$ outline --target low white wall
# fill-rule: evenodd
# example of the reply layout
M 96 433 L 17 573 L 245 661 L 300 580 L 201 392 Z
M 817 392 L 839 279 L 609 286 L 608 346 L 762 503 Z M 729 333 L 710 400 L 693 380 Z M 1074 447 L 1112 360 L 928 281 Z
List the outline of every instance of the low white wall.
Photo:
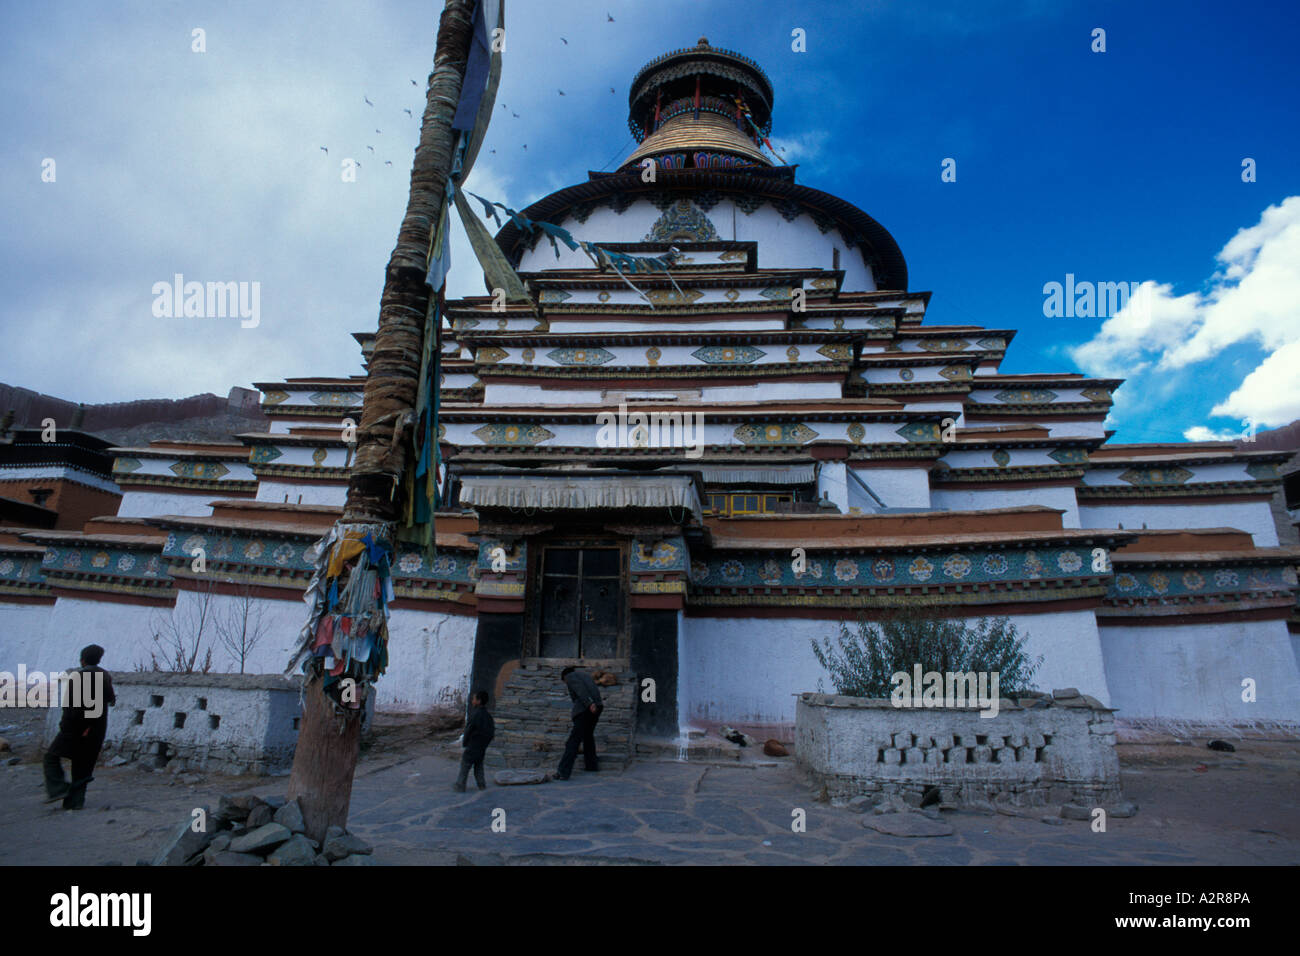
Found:
M 1113 703 L 1121 719 L 1163 718 L 1203 722 L 1300 721 L 1300 680 L 1295 651 L 1284 621 L 1237 621 L 1214 624 L 1195 623 L 1147 627 L 1128 625 L 1100 627 L 1101 642 L 1113 695 Z M 1242 701 L 1243 679 L 1255 680 L 1255 703 Z
M 977 709 L 962 707 L 895 708 L 890 701 L 806 693 L 799 697 L 796 726 L 796 755 L 799 766 L 812 774 L 834 796 L 870 793 L 889 787 L 920 791 L 927 785 L 947 790 L 949 801 L 974 794 L 987 799 L 1006 792 L 1017 803 L 1046 803 L 1049 790 L 1059 786 L 1070 791 L 1070 799 L 1117 799 L 1120 795 L 1115 725 L 1110 712 L 1078 697 L 1021 710 L 1006 700 L 996 717 L 984 718 Z
M 109 708 L 104 754 L 151 761 L 154 765 L 231 773 L 266 773 L 288 769 L 293 759 L 301 713 L 300 682 L 275 675 L 205 675 L 158 673 L 117 673 L 111 674 L 117 703 Z M 51 709 L 46 721 L 46 744 L 53 740 L 62 714 L 57 707 Z

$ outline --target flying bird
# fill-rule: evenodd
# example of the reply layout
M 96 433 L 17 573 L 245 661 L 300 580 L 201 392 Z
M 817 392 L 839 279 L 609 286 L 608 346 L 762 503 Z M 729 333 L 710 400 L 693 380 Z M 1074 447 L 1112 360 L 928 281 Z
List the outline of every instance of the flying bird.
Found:
M 411 81 L 412 85 L 414 85 L 418 86 L 418 84 L 416 80 L 412 79 Z
M 559 95 L 563 96 L 566 95 L 563 90 L 559 90 Z
M 528 144 L 523 144 L 523 147 L 521 147 L 525 150 L 528 148 L 527 145 Z
M 562 42 L 566 45 L 568 45 L 568 40 L 563 37 L 561 37 Z
M 616 93 L 616 92 L 615 88 L 612 87 L 611 86 L 610 91 L 612 94 Z
M 496 150 L 491 148 L 490 153 L 495 154 L 496 152 Z
M 363 95 L 363 99 L 366 104 L 369 105 L 373 107 L 374 105 L 367 97 Z
M 385 165 L 388 166 L 392 166 L 392 162 L 390 161 L 385 161 Z
M 322 146 L 319 148 L 328 155 L 328 150 L 326 147 Z
M 367 145 L 367 149 L 371 151 L 373 154 L 374 150 L 373 146 L 371 146 Z
M 520 118 L 520 114 L 512 112 L 512 116 L 515 118 Z
M 412 111 L 409 109 L 404 109 L 404 111 L 408 116 L 412 116 L 413 117 Z
M 607 12 L 607 21 L 613 23 L 611 22 L 615 22 L 614 18 Z

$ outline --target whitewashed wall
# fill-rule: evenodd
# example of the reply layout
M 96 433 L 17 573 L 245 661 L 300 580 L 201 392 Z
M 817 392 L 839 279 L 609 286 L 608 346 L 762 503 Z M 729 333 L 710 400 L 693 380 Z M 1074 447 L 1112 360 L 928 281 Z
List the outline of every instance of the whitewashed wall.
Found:
M 828 693 L 834 690 L 811 650 L 811 641 L 837 634 L 837 622 L 804 619 L 750 618 L 723 619 L 685 617 L 679 644 L 679 691 L 683 721 L 701 720 L 743 723 L 794 723 L 796 694 L 816 690 L 819 677 Z M 1095 618 L 1090 610 L 1015 615 L 1012 620 L 1025 638 L 1030 657 L 1045 657 L 1032 682 L 1042 691 L 1073 686 L 1109 705 L 1110 695 Z
M 1168 718 L 1207 722 L 1268 721 L 1300 721 L 1300 679 L 1295 652 L 1284 621 L 1240 621 L 1215 624 L 1198 623 L 1146 627 L 1127 625 L 1101 627 L 1101 640 L 1119 718 Z M 1246 703 L 1241 699 L 1245 677 L 1256 681 L 1256 703 Z
M 467 696 L 477 623 L 476 617 L 401 609 L 392 612 L 389 622 L 389 670 L 376 684 L 376 708 L 382 712 L 416 713 L 463 703 Z
M 1081 517 L 1073 488 L 1048 486 L 1035 488 L 1012 487 L 987 489 L 938 488 L 932 492 L 933 505 L 937 508 L 958 511 L 964 511 L 1029 506 L 1043 506 L 1063 510 L 1062 522 L 1063 528 L 1080 528 Z M 1088 524 L 1087 527 L 1107 527 Z
M 347 487 L 346 479 L 336 484 L 330 484 L 281 482 L 268 479 L 264 479 L 259 482 L 256 500 L 266 502 L 283 503 L 287 500 L 289 504 L 320 505 L 341 507 L 346 503 Z
M 1148 500 L 1132 505 L 1083 503 L 1079 507 L 1079 518 L 1085 528 L 1116 528 L 1122 523 L 1125 530 L 1140 530 L 1145 522 L 1148 529 L 1233 528 L 1250 533 L 1256 547 L 1273 547 L 1278 545 L 1277 533 L 1268 502 L 1197 504 L 1168 504 Z
M 847 249 L 837 229 L 822 233 L 808 214 L 788 223 L 769 203 L 748 215 L 737 208 L 732 200 L 724 199 L 706 214 L 721 240 L 758 241 L 758 266 L 765 269 L 811 267 L 828 269 L 832 267 L 834 247 L 840 249 L 840 263 L 846 274 L 842 285 L 843 291 L 875 291 L 876 284 L 858 251 Z M 640 242 L 663 213 L 648 201 L 636 201 L 619 214 L 606 205 L 594 210 L 584 224 L 573 218 L 561 223 L 579 239 L 598 242 Z M 520 271 L 592 268 L 591 260 L 581 251 L 571 251 L 561 245 L 558 261 L 548 242 L 543 241 L 521 258 Z
M 15 673 L 19 663 L 26 665 L 28 669 L 38 669 L 36 661 L 54 605 L 46 605 L 0 602 L 0 671 Z
M 117 517 L 152 517 L 160 515 L 209 516 L 212 512 L 210 502 L 224 497 L 220 491 L 205 490 L 198 493 L 180 493 L 169 491 L 125 491 L 118 507 Z

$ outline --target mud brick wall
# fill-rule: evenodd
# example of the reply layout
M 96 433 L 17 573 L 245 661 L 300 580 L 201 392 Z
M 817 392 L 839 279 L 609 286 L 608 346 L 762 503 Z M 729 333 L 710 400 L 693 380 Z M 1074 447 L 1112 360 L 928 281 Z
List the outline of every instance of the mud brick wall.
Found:
M 1039 699 L 1028 709 L 1003 699 L 997 717 L 981 718 L 979 708 L 895 708 L 890 701 L 804 693 L 795 706 L 797 762 L 835 798 L 876 793 L 922 792 L 929 787 L 938 787 L 945 802 L 958 803 L 999 799 L 1021 806 L 1060 802 L 1111 800 L 1121 797 L 1113 711 L 1084 695 L 1061 700 Z

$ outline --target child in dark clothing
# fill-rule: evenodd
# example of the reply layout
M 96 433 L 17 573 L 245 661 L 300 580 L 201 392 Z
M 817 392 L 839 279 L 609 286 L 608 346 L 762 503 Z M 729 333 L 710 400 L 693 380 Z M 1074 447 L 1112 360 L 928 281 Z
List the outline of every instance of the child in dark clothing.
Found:
M 472 695 L 470 716 L 467 721 L 463 738 L 464 751 L 462 756 L 458 778 L 452 788 L 459 792 L 465 792 L 469 769 L 473 768 L 477 785 L 479 790 L 486 789 L 484 766 L 485 753 L 488 745 L 494 736 L 494 720 L 487 710 L 489 696 L 487 691 L 479 690 Z

